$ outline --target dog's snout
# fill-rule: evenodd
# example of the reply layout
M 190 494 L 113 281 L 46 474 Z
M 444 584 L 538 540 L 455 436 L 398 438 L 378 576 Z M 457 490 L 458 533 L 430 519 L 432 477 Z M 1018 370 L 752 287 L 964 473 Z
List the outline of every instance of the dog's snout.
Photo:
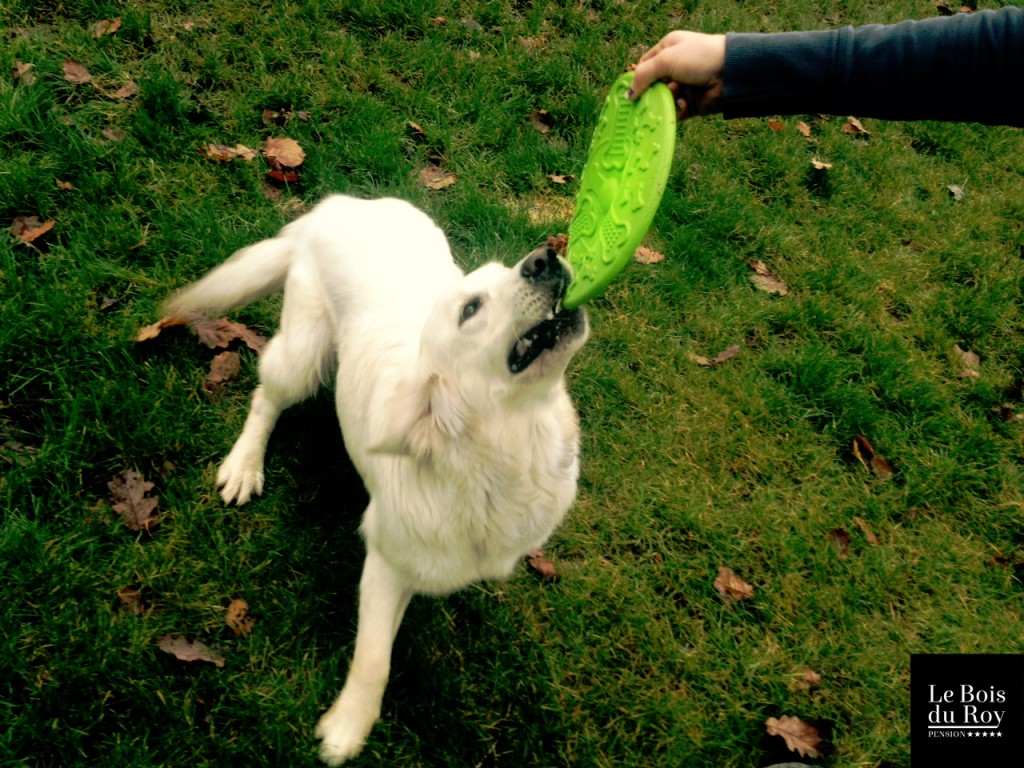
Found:
M 550 247 L 541 247 L 530 253 L 522 263 L 521 272 L 523 278 L 532 281 L 559 280 L 563 278 L 564 271 L 556 250 Z

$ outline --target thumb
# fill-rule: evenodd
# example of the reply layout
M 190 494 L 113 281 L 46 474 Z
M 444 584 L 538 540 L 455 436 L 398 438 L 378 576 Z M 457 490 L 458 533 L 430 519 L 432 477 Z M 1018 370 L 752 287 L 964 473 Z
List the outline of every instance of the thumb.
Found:
M 636 100 L 659 78 L 658 74 L 657 57 L 652 57 L 639 63 L 634 72 L 634 78 L 631 86 L 626 96 L 631 100 Z

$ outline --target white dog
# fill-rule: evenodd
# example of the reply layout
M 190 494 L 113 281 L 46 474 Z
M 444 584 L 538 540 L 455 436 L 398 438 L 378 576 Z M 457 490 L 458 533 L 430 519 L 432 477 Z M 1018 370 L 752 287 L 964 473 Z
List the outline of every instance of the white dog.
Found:
M 317 727 L 322 759 L 334 766 L 359 753 L 378 715 L 389 672 L 392 643 L 412 594 L 445 594 L 479 580 L 507 578 L 525 553 L 542 545 L 565 515 L 575 497 L 578 475 L 578 421 L 562 380 L 567 364 L 588 337 L 588 323 L 583 310 L 560 311 L 560 302 L 571 276 L 568 267 L 552 249 L 536 249 L 513 269 L 491 263 L 465 276 L 453 263 L 445 236 L 428 216 L 407 203 L 392 199 L 369 201 L 333 195 L 273 238 L 248 247 L 167 302 L 169 313 L 219 313 L 285 287 L 279 332 L 270 340 L 260 360 L 260 378 L 243 431 L 218 472 L 223 500 L 242 504 L 262 491 L 265 446 L 279 414 L 335 374 L 337 410 L 346 447 L 371 496 L 361 527 L 367 550 L 361 582 L 355 651 L 345 686 Z

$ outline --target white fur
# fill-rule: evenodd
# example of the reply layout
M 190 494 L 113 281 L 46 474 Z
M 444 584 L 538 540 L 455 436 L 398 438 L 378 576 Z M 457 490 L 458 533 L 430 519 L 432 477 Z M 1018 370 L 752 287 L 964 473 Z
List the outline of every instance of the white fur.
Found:
M 414 593 L 444 594 L 478 580 L 506 578 L 525 553 L 540 546 L 558 525 L 574 499 L 578 474 L 578 422 L 563 381 L 565 367 L 587 337 L 586 319 L 521 373 L 509 372 L 509 352 L 527 330 L 550 316 L 561 294 L 526 277 L 523 269 L 490 264 L 466 276 L 452 262 L 445 236 L 427 216 L 409 204 L 393 199 L 366 201 L 334 195 L 272 238 L 247 248 L 168 302 L 168 312 L 220 312 L 284 286 L 285 296 L 279 331 L 267 345 L 260 362 L 260 380 L 242 434 L 221 466 L 218 479 L 224 501 L 243 504 L 262 491 L 264 450 L 278 415 L 336 372 L 336 403 L 346 447 L 371 496 L 361 527 L 366 544 L 354 657 L 345 686 L 317 727 L 322 759 L 334 766 L 359 753 L 378 715 L 389 672 L 392 643 L 409 600 Z M 477 297 L 482 301 L 477 311 L 460 321 L 465 306 Z

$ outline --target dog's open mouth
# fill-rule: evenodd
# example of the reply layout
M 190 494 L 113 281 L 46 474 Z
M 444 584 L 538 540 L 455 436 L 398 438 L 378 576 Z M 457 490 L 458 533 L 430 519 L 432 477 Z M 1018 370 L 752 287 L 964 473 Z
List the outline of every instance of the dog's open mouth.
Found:
M 508 367 L 511 373 L 518 374 L 525 370 L 545 352 L 556 348 L 563 339 L 573 337 L 583 329 L 583 309 L 578 309 L 560 311 L 536 325 L 516 340 L 509 354 Z

